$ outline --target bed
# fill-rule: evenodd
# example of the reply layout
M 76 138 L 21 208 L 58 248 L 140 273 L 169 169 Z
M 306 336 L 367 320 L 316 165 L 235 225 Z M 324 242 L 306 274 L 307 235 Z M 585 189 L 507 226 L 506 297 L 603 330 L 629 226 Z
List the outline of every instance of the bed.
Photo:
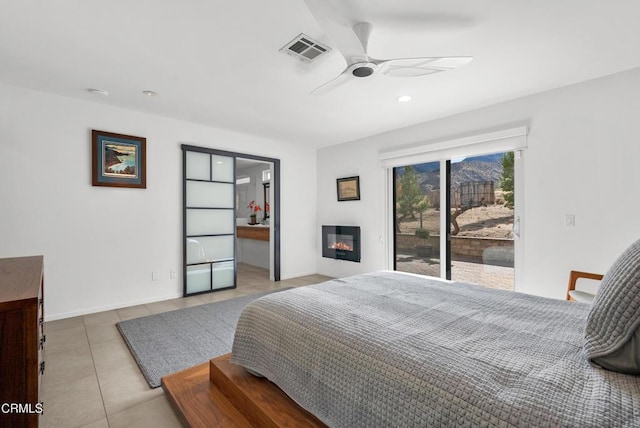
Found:
M 640 299 L 638 291 L 607 286 L 621 277 L 633 279 L 640 288 L 640 273 L 624 267 L 616 277 L 615 264 L 605 277 L 599 295 L 614 301 L 594 302 L 594 306 L 451 282 L 410 274 L 387 271 L 358 275 L 285 291 L 260 298 L 247 306 L 239 319 L 232 351 L 231 362 L 271 381 L 296 402 L 330 427 L 428 427 L 465 426 L 515 427 L 548 426 L 584 427 L 640 427 L 640 378 L 631 369 L 617 370 L 614 366 L 604 369 L 607 349 L 620 355 L 621 344 L 633 342 L 634 333 L 640 323 L 640 307 L 634 303 L 623 308 L 612 297 L 636 301 Z M 633 248 L 636 266 L 640 266 L 640 246 L 637 242 Z M 602 313 L 594 313 L 599 303 Z

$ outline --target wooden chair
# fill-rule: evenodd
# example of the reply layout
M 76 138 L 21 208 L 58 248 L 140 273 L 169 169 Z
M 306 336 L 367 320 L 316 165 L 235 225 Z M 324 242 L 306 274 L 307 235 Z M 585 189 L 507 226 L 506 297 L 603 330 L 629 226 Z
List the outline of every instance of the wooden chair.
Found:
M 566 299 L 569 300 L 585 303 L 592 303 L 594 298 L 595 298 L 595 294 L 579 290 L 576 290 L 576 283 L 579 278 L 583 278 L 593 280 L 602 280 L 603 276 L 604 275 L 585 272 L 577 271 L 570 271 L 570 274 L 568 286 Z

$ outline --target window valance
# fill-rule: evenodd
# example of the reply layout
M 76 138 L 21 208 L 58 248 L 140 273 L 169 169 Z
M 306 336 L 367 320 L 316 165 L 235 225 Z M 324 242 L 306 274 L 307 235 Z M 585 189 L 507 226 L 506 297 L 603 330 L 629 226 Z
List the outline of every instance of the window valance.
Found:
M 390 168 L 457 158 L 475 156 L 486 154 L 523 150 L 527 148 L 527 138 L 528 130 L 526 126 L 513 128 L 465 137 L 422 144 L 389 151 L 380 152 L 379 157 L 382 168 Z

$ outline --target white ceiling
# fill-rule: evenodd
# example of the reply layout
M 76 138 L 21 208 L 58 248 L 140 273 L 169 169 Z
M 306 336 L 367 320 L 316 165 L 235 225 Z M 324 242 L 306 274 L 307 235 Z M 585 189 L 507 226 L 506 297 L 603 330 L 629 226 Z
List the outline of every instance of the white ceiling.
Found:
M 345 67 L 345 61 L 336 50 L 308 65 L 278 51 L 300 32 L 333 46 L 301 0 L 269 0 L 220 1 L 210 0 L 0 0 L 0 82 L 142 111 L 316 147 L 337 144 L 467 110 L 640 66 L 640 0 L 343 0 L 339 6 L 351 22 L 368 21 L 374 25 L 369 44 L 369 55 L 379 58 L 423 56 L 474 56 L 475 60 L 464 68 L 417 78 L 401 78 L 378 75 L 351 82 L 321 96 L 308 96 L 311 91 L 335 76 Z M 88 93 L 86 88 L 100 88 L 109 91 L 108 97 Z M 396 97 L 408 93 L 414 98 L 410 103 L 397 103 Z M 141 90 L 158 91 L 159 97 L 143 96 Z

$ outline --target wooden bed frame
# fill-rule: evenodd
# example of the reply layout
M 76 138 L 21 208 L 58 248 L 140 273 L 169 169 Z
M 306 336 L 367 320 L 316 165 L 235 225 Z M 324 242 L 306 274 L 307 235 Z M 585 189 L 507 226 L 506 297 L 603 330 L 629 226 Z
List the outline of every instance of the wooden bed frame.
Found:
M 226 354 L 194 367 L 163 377 L 162 386 L 176 412 L 185 426 L 194 427 L 266 427 L 270 428 L 285 427 L 327 427 L 321 421 L 298 405 L 276 386 L 268 380 L 251 375 L 243 367 L 230 363 L 230 354 Z

